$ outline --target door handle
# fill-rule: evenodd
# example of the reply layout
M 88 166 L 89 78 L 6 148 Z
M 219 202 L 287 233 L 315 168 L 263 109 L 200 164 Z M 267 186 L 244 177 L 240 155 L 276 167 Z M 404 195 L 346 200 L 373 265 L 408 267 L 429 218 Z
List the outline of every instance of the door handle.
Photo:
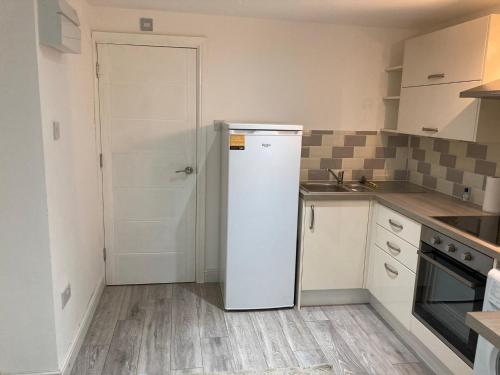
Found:
M 440 79 L 445 77 L 445 73 L 435 73 L 437 74 L 432 74 L 428 75 L 427 79 Z
M 314 205 L 311 205 L 311 219 L 309 229 L 312 230 L 314 229 L 315 220 L 315 216 Z
M 440 131 L 436 128 L 424 127 L 422 127 L 422 131 L 427 132 L 432 132 L 434 133 Z
M 194 170 L 192 167 L 188 166 L 188 167 L 183 168 L 185 169 L 175 171 L 175 173 L 185 173 L 187 175 L 193 174 Z

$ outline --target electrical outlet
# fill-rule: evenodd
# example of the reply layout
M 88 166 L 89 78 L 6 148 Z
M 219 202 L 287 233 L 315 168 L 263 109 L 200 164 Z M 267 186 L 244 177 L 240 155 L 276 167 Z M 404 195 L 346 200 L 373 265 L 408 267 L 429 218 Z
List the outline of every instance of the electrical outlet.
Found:
M 57 121 L 53 121 L 53 138 L 55 141 L 59 139 L 60 137 L 60 123 Z
M 72 285 L 68 284 L 64 291 L 61 294 L 61 303 L 62 309 L 64 309 L 71 297 L 71 286 Z
M 140 18 L 140 30 L 143 31 L 153 31 L 153 19 L 151 18 Z

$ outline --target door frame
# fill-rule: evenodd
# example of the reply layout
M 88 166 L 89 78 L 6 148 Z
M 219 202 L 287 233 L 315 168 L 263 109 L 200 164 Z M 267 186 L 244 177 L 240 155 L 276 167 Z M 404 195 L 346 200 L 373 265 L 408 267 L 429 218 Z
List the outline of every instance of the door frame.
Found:
M 206 127 L 203 126 L 205 117 L 203 104 L 204 90 L 203 79 L 204 75 L 203 60 L 206 38 L 202 37 L 172 36 L 168 35 L 102 32 L 92 32 L 92 46 L 94 81 L 94 119 L 96 126 L 97 150 L 97 159 L 98 161 L 102 152 L 99 87 L 97 67 L 98 60 L 97 49 L 98 44 L 134 45 L 139 46 L 188 48 L 197 49 L 197 91 L 196 98 L 197 102 L 196 127 L 196 206 L 195 235 L 195 281 L 200 284 L 205 282 L 205 228 L 206 215 L 205 211 L 206 197 L 206 164 L 207 158 L 206 135 Z M 103 209 L 102 214 L 103 230 L 106 218 L 104 214 L 103 187 L 103 171 L 100 167 L 99 189 L 101 194 Z M 103 231 L 103 248 L 105 247 L 105 235 Z

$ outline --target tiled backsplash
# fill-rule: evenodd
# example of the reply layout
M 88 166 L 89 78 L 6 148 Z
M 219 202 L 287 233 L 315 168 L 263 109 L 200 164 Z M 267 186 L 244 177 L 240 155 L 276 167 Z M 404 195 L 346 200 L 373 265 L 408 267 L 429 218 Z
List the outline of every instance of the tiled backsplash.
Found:
M 302 152 L 301 175 L 301 180 L 329 180 L 331 176 L 325 168 L 345 171 L 345 180 L 358 180 L 363 176 L 369 179 L 382 180 L 406 180 L 408 176 L 407 168 L 408 152 L 408 136 L 390 135 L 373 131 L 333 131 L 313 130 L 304 132 Z
M 471 201 L 480 205 L 483 201 L 486 176 L 500 176 L 500 144 L 481 144 L 422 137 L 382 133 L 374 131 L 332 131 L 315 130 L 304 132 L 302 149 L 301 180 L 330 180 L 331 176 L 326 169 L 345 170 L 345 180 L 359 180 L 362 176 L 375 180 L 406 180 L 446 194 L 461 197 L 465 186 L 470 187 Z
M 487 145 L 481 144 L 411 136 L 410 141 L 410 151 L 408 164 L 411 182 L 433 189 L 446 194 L 461 197 L 465 186 L 470 187 L 471 199 L 475 203 L 481 205 L 484 199 L 484 192 L 486 176 L 500 175 L 500 144 L 493 144 Z

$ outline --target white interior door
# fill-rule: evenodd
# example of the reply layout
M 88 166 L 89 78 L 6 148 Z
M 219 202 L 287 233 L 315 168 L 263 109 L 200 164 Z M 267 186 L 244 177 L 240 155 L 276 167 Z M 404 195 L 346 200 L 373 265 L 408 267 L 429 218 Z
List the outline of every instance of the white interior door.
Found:
M 99 77 L 99 92 L 103 162 L 103 188 L 104 202 L 107 284 L 127 284 L 189 282 L 195 280 L 196 166 L 196 110 L 197 53 L 196 49 L 128 45 L 98 44 Z M 193 168 L 193 173 L 176 172 L 187 167 Z

